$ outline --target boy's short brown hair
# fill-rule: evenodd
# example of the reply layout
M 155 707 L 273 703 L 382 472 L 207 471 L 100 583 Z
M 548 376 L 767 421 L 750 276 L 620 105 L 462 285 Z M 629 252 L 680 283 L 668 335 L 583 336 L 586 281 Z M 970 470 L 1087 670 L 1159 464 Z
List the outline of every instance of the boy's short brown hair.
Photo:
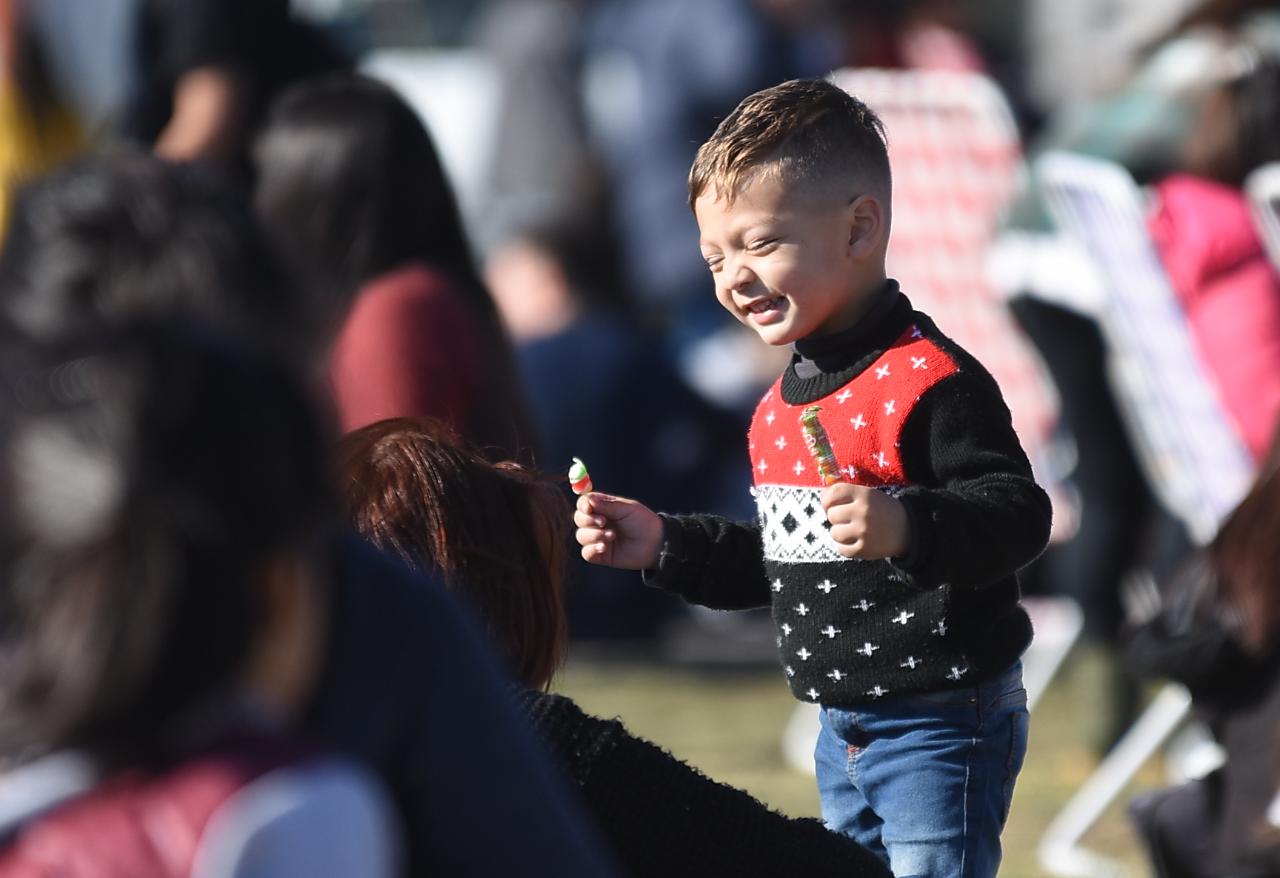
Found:
M 699 149 L 689 175 L 689 206 L 711 188 L 716 198 L 732 198 L 751 171 L 766 164 L 775 164 L 785 180 L 801 183 L 822 180 L 841 173 L 857 177 L 884 199 L 887 208 L 891 182 L 883 122 L 866 104 L 826 79 L 794 79 L 757 92 L 743 99 Z

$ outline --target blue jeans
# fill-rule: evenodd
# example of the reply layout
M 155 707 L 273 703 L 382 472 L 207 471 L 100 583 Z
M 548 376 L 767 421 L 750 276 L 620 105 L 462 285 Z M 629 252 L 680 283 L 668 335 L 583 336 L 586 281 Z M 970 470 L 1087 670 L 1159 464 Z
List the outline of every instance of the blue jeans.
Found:
M 989 878 L 996 875 L 1001 857 L 1000 836 L 1027 748 L 1028 716 L 1020 662 L 976 687 L 881 699 L 851 710 L 823 707 L 815 760 L 822 811 L 827 828 L 850 837 L 882 857 L 897 878 Z

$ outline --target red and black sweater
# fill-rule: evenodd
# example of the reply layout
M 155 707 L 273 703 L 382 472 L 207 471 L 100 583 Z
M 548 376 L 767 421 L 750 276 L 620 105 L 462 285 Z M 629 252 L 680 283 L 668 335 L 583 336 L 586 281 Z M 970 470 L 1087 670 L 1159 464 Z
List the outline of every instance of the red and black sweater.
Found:
M 891 283 L 869 312 L 854 328 L 833 336 L 799 341 L 791 364 L 758 405 L 749 436 L 759 519 L 749 525 L 707 515 L 665 516 L 665 540 L 658 568 L 645 573 L 646 582 L 706 606 L 727 609 L 772 605 L 780 657 L 794 696 L 832 706 L 849 706 L 885 695 L 916 693 L 972 685 L 1001 671 L 1018 658 L 1032 637 L 1029 619 L 1020 605 L 1016 571 L 1036 557 L 1047 543 L 1051 520 L 1050 500 L 1036 484 L 995 380 L 973 357 L 949 339 Z M 799 426 L 800 413 L 816 404 L 844 479 L 890 492 L 903 503 L 911 526 L 910 549 L 905 557 L 870 561 L 846 559 L 837 553 L 819 500 L 823 487 Z

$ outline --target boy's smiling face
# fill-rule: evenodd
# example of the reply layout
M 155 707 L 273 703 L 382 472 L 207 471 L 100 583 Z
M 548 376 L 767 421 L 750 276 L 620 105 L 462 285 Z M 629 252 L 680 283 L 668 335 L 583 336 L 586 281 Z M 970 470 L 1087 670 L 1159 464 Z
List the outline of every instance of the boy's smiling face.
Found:
M 713 186 L 695 201 L 694 210 L 700 230 L 700 248 L 714 279 L 717 299 L 735 318 L 755 331 L 768 345 L 784 345 L 809 336 L 829 335 L 852 326 L 866 309 L 872 296 L 884 282 L 879 204 L 867 196 L 848 198 L 841 194 L 783 182 L 779 174 L 762 169 L 743 181 L 732 201 L 717 197 Z M 874 257 L 880 251 L 879 266 Z

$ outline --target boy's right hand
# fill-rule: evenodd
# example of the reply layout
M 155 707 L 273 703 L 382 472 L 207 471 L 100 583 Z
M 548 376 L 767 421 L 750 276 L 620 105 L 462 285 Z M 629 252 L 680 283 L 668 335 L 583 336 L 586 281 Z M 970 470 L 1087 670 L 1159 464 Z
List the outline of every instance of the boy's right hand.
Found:
M 592 492 L 578 497 L 574 518 L 577 541 L 580 545 L 582 557 L 588 562 L 621 569 L 642 570 L 657 566 L 663 539 L 663 526 L 661 518 L 646 506 L 634 500 Z

